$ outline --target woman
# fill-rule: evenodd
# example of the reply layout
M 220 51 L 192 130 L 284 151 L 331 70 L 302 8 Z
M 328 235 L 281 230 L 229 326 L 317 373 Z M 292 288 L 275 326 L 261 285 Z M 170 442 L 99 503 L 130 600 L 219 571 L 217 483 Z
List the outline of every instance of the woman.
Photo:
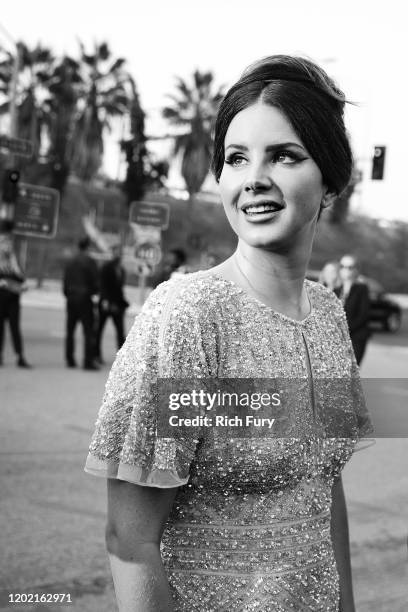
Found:
M 325 286 L 333 291 L 335 291 L 341 286 L 341 282 L 339 273 L 340 267 L 338 262 L 332 261 L 325 264 L 322 269 L 319 276 L 319 282 Z
M 4 334 L 5 323 L 8 319 L 14 349 L 17 359 L 17 366 L 21 368 L 32 368 L 26 360 L 24 356 L 23 341 L 20 326 L 20 296 L 22 292 L 26 290 L 25 280 L 14 253 L 12 240 L 9 234 L 3 234 L 0 238 L 0 366 L 3 365 L 3 356 Z
M 331 378 L 344 382 L 358 376 L 344 313 L 337 297 L 321 285 L 304 280 L 319 212 L 345 187 L 350 177 L 352 157 L 343 122 L 344 96 L 320 68 L 306 59 L 279 55 L 267 58 L 248 68 L 222 101 L 216 123 L 213 166 L 227 217 L 239 240 L 235 254 L 217 267 L 164 282 L 149 297 L 112 369 L 85 470 L 108 477 L 108 519 L 106 539 L 120 612 L 197 611 L 354 611 L 349 555 L 346 512 L 340 472 L 352 454 L 357 439 L 371 429 L 362 403 L 348 404 L 344 394 L 322 405 L 317 382 Z M 287 436 L 246 438 L 212 427 L 178 437 L 157 435 L 157 424 L 166 406 L 157 402 L 158 380 L 191 378 L 230 379 L 284 379 L 301 381 L 298 401 L 286 407 L 289 426 Z M 348 425 L 338 436 L 335 422 Z

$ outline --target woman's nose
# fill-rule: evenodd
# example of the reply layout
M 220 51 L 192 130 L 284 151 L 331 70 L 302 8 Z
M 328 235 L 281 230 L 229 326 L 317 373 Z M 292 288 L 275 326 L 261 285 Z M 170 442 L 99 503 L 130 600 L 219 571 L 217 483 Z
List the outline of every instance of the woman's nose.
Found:
M 258 169 L 255 169 L 247 176 L 245 181 L 244 188 L 246 192 L 263 190 L 268 189 L 272 186 L 273 182 L 272 178 L 265 171 L 262 167 Z

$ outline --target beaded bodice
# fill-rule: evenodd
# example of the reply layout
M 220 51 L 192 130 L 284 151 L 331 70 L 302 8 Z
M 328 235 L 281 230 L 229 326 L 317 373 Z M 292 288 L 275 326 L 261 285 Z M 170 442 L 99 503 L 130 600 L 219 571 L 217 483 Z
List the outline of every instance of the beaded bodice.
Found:
M 210 273 L 197 273 L 165 282 L 151 295 L 113 366 L 91 445 L 86 468 L 90 473 L 107 475 L 151 486 L 180 486 L 162 538 L 162 555 L 178 612 L 232 610 L 337 612 L 338 608 L 338 580 L 330 533 L 331 486 L 352 454 L 358 438 L 370 430 L 370 423 L 361 397 L 342 395 L 323 402 L 316 381 L 330 379 L 344 380 L 359 377 L 342 308 L 337 298 L 322 286 L 306 281 L 312 311 L 303 322 L 295 321 L 267 307 L 233 283 Z M 240 438 L 211 427 L 197 438 L 181 440 L 157 437 L 157 403 L 155 381 L 159 378 L 283 378 L 300 380 L 293 403 L 291 434 L 285 437 Z M 337 421 L 341 425 L 342 437 L 333 437 Z

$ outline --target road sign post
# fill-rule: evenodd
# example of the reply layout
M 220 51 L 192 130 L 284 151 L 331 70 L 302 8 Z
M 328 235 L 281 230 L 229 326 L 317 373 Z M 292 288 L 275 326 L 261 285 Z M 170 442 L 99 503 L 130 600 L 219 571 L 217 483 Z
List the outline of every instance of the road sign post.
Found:
M 55 237 L 57 229 L 60 196 L 57 190 L 46 187 L 21 183 L 19 186 L 19 191 L 15 207 L 14 224 L 14 233 L 25 236 L 31 236 L 49 239 Z
M 146 202 L 142 201 L 140 202 L 133 202 L 130 207 L 129 216 L 129 223 L 133 232 L 134 242 L 133 246 L 134 250 L 134 263 L 137 270 L 139 270 L 140 285 L 142 289 L 142 298 L 145 292 L 147 275 L 152 274 L 154 269 L 160 262 L 162 257 L 161 242 L 161 231 L 168 228 L 169 222 L 169 205 L 166 203 Z

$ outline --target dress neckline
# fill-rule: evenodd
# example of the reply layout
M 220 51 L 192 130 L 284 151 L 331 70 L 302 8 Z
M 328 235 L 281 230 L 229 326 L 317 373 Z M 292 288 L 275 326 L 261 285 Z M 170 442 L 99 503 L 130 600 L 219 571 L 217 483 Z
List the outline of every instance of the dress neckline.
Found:
M 305 288 L 310 306 L 310 312 L 301 320 L 294 319 L 266 304 L 251 294 L 234 281 L 223 277 L 221 274 L 210 271 L 200 271 L 200 273 L 207 276 L 211 276 L 234 288 L 247 299 L 269 311 L 278 317 L 290 322 L 294 324 L 303 325 L 311 319 L 314 315 L 315 309 L 309 288 L 310 288 L 310 282 L 308 279 L 304 279 L 303 285 Z

